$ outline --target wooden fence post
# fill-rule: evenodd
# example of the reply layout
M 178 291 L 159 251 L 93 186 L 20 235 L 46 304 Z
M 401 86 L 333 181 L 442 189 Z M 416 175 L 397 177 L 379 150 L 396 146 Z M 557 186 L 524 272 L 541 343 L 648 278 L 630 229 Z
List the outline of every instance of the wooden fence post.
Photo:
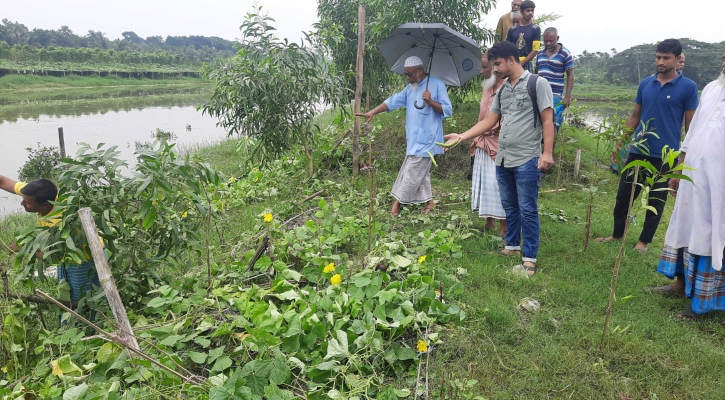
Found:
M 575 182 L 579 180 L 580 167 L 582 150 L 578 149 L 576 153 L 574 168 L 574 180 Z
M 118 335 L 129 348 L 141 352 L 135 337 L 124 306 L 122 302 L 100 241 L 96 226 L 93 217 L 91 209 L 87 207 L 78 211 L 85 233 L 89 247 L 91 251 L 100 282 L 114 316 L 119 330 Z M 128 355 L 132 358 L 137 358 L 136 353 L 129 350 Z
M 60 152 L 61 158 L 65 158 L 66 157 L 66 153 L 64 139 L 64 135 L 63 128 L 59 126 L 58 130 L 59 142 Z
M 363 67 L 365 40 L 365 7 L 360 4 L 358 11 L 358 45 L 356 71 L 356 85 L 355 96 L 354 113 L 360 113 L 361 109 L 363 77 Z M 359 172 L 359 158 L 360 148 L 359 144 L 360 134 L 360 117 L 356 115 L 355 119 L 353 133 L 353 176 L 357 176 Z

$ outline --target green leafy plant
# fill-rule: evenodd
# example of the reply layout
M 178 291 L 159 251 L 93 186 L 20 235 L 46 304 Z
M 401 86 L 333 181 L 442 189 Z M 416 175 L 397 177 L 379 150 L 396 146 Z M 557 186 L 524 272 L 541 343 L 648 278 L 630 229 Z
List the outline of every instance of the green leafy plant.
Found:
M 315 134 L 320 130 L 313 122 L 314 117 L 325 107 L 342 107 L 346 95 L 342 78 L 333 65 L 303 43 L 297 44 L 277 39 L 271 18 L 260 13 L 261 9 L 256 9 L 254 14 L 248 14 L 241 27 L 243 39 L 236 57 L 221 62 L 207 65 L 204 74 L 216 84 L 210 101 L 199 107 L 206 114 L 220 118 L 220 123 L 231 135 L 248 136 L 255 139 L 252 153 L 262 162 L 269 162 L 296 144 L 301 144 L 308 159 L 308 169 L 310 176 L 314 174 L 313 151 Z
M 108 262 L 114 272 L 120 290 L 129 304 L 139 301 L 137 293 L 147 293 L 160 278 L 158 269 L 162 264 L 179 260 L 186 250 L 201 250 L 201 228 L 212 211 L 205 193 L 212 186 L 218 185 L 222 176 L 206 164 L 194 160 L 182 159 L 173 151 L 173 146 L 165 142 L 157 142 L 151 147 L 136 150 L 136 163 L 130 176 L 121 172 L 127 163 L 119 158 L 115 146 L 104 150 L 100 144 L 96 149 L 82 143 L 75 158 L 66 161 L 58 178 L 59 194 L 55 209 L 48 217 L 61 219 L 60 223 L 52 227 L 29 228 L 20 239 L 21 253 L 15 264 L 21 270 L 16 279 L 30 279 L 32 268 L 37 265 L 33 256 L 42 250 L 44 262 L 52 265 L 58 263 L 80 264 L 91 258 L 77 213 L 81 207 L 90 207 L 108 255 Z
M 29 147 L 25 150 L 29 152 L 28 159 L 18 171 L 20 180 L 31 181 L 39 178 L 54 179 L 57 173 L 57 168 L 60 158 L 60 153 L 58 147 L 54 146 L 42 146 L 39 142 L 35 148 Z

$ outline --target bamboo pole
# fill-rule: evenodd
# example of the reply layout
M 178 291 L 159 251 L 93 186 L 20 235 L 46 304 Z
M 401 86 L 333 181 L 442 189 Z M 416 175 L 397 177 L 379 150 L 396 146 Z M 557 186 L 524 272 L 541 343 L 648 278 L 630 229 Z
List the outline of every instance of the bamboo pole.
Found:
M 64 135 L 63 128 L 59 126 L 58 130 L 59 142 L 60 152 L 61 158 L 65 158 L 66 156 L 65 144 L 64 139 Z
M 129 333 L 134 331 L 130 323 L 124 306 L 122 302 L 100 241 L 96 226 L 93 217 L 91 209 L 86 207 L 78 211 L 87 240 L 95 265 L 101 285 L 103 288 L 110 307 L 119 328 L 118 334 L 121 339 L 131 351 L 128 353 L 131 358 L 136 357 L 136 352 L 141 352 L 135 337 Z
M 358 45 L 356 71 L 356 84 L 354 110 L 354 114 L 359 114 L 361 110 L 363 75 L 364 46 L 365 44 L 365 7 L 360 4 L 358 11 Z M 360 131 L 360 116 L 355 117 L 353 136 L 353 176 L 357 176 L 359 172 L 359 155 L 360 151 L 359 147 Z
M 574 168 L 574 182 L 578 181 L 579 177 L 582 150 L 578 149 L 576 153 Z

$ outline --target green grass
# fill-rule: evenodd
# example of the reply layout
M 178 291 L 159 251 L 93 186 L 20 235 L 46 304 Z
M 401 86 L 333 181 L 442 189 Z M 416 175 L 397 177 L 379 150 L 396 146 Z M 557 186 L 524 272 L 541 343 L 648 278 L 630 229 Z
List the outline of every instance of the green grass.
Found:
M 627 240 L 614 309 L 605 346 L 599 347 L 618 245 L 591 243 L 584 253 L 585 211 L 589 196 L 581 186 L 598 186 L 593 202 L 592 237 L 610 235 L 617 178 L 595 164 L 596 141 L 589 132 L 566 127 L 557 138 L 557 167 L 547 176 L 540 198 L 542 224 L 538 274 L 530 279 L 513 277 L 508 270 L 521 260 L 496 256 L 499 241 L 483 231 L 484 221 L 475 217 L 475 235 L 462 242 L 464 255 L 449 266 L 465 268 L 469 274 L 463 278 L 463 290 L 457 294 L 447 292 L 452 282 L 445 282 L 446 302 L 461 302 L 469 317 L 461 326 L 448 325 L 440 328 L 442 343 L 432 348 L 430 378 L 433 399 L 445 398 L 438 392 L 442 381 L 477 379 L 473 392 L 489 399 L 627 399 L 720 399 L 725 382 L 721 372 L 725 353 L 725 317 L 718 312 L 694 324 L 683 323 L 674 316 L 688 304 L 683 300 L 643 294 L 642 287 L 667 282 L 655 271 L 673 201 L 668 202 L 662 224 L 647 255 L 632 251 L 642 226 L 634 226 Z M 243 258 L 243 252 L 255 249 L 259 232 L 255 231 L 263 211 L 285 220 L 314 210 L 316 200 L 303 204 L 297 203 L 321 182 L 332 181 L 325 198 L 342 201 L 341 214 L 361 216 L 367 214 L 367 199 L 349 195 L 355 190 L 363 194 L 369 184 L 367 173 L 352 179 L 347 164 L 320 164 L 325 166 L 313 180 L 296 173 L 293 180 L 274 182 L 280 194 L 227 210 L 212 229 L 214 270 Z M 389 231 L 411 236 L 425 229 L 445 229 L 450 211 L 470 212 L 470 182 L 464 179 L 470 162 L 467 146 L 460 146 L 438 159 L 440 167 L 432 171 L 433 186 L 438 206 L 430 218 L 418 217 L 419 207 L 406 207 L 401 218 L 393 219 L 386 214 L 391 202 L 381 202 L 374 217 Z M 390 190 L 404 155 L 405 141 L 403 111 L 377 115 L 374 148 L 376 191 L 381 194 Z M 182 149 L 200 155 L 229 176 L 240 176 L 242 162 L 232 139 L 208 147 Z M 445 132 L 460 132 L 471 126 L 479 116 L 476 102 L 457 106 L 453 121 L 446 122 Z M 6 242 L 21 223 L 33 223 L 23 214 L 2 220 L 0 237 Z M 393 378 L 398 387 L 415 387 L 415 366 Z M 575 183 L 572 172 L 575 150 L 582 149 L 582 180 Z M 540 312 L 523 312 L 518 305 L 526 297 L 540 301 Z M 346 243 L 351 258 L 358 259 L 365 254 L 365 242 Z M 307 164 L 301 153 L 291 153 L 288 162 L 298 161 L 301 170 Z M 206 264 L 197 259 L 191 272 L 201 276 Z M 332 116 L 321 117 L 320 124 L 330 123 Z M 0 261 L 7 266 L 11 258 L 4 255 Z M 190 271 L 167 271 L 180 276 Z M 549 194 L 550 189 L 567 189 Z M 361 147 L 368 148 L 364 137 Z M 642 211 L 636 220 L 643 221 Z
M 613 102 L 624 102 L 633 103 L 637 90 L 637 86 L 597 85 L 575 85 L 572 91 L 572 97 L 577 100 L 584 101 Z
M 93 76 L 71 76 L 61 77 L 30 75 L 6 75 L 0 78 L 0 91 L 40 91 L 79 88 L 85 89 L 98 87 L 121 86 L 131 87 L 140 86 L 181 85 L 187 85 L 198 84 L 205 81 L 200 78 L 185 77 L 161 79 L 131 78 L 121 78 L 114 75 L 103 77 L 97 75 Z
M 469 320 L 460 327 L 450 326 L 443 328 L 443 344 L 436 347 L 432 355 L 431 383 L 434 394 L 442 379 L 479 380 L 473 392 L 492 399 L 587 398 L 659 398 L 721 398 L 725 380 L 721 373 L 725 351 L 725 318 L 718 312 L 695 324 L 682 323 L 675 315 L 688 304 L 683 300 L 643 294 L 642 287 L 661 284 L 668 281 L 655 272 L 673 201 L 669 202 L 660 229 L 647 255 L 632 251 L 642 226 L 634 226 L 627 240 L 613 314 L 604 348 L 600 345 L 612 274 L 619 245 L 591 243 L 584 253 L 585 212 L 588 196 L 572 179 L 572 163 L 577 149 L 583 149 L 582 172 L 587 178 L 578 183 L 585 186 L 594 185 L 599 189 L 593 199 L 592 238 L 610 234 L 617 177 L 595 166 L 594 154 L 596 143 L 590 133 L 568 127 L 559 135 L 556 154 L 563 159 L 547 177 L 540 198 L 542 213 L 541 246 L 539 256 L 540 272 L 530 280 L 517 278 L 507 271 L 521 260 L 492 255 L 498 248 L 498 241 L 483 232 L 484 220 L 477 221 L 476 226 L 481 232 L 464 242 L 464 257 L 455 261 L 455 265 L 469 270 L 463 293 L 448 300 L 462 302 L 469 314 Z M 377 188 L 381 193 L 390 189 L 403 156 L 404 142 L 404 113 L 377 115 L 375 122 L 382 127 L 377 133 L 375 158 L 379 169 Z M 462 147 L 438 160 L 441 167 L 433 171 L 434 193 L 468 192 L 471 183 L 464 179 L 468 164 L 467 150 Z M 230 174 L 238 164 L 231 145 L 225 143 L 202 152 L 215 165 Z M 278 211 L 286 198 L 272 203 L 254 204 L 242 210 L 235 220 L 239 225 L 231 230 L 244 234 L 245 219 L 255 219 L 262 210 Z M 406 210 L 399 220 L 383 219 L 390 229 L 436 229 L 441 225 L 420 226 L 414 208 Z M 462 131 L 476 120 L 478 111 L 476 104 L 465 104 L 456 110 L 456 128 L 446 126 L 446 131 Z M 445 216 L 447 209 L 470 210 L 469 200 L 461 202 L 439 199 L 438 216 Z M 526 297 L 538 299 L 542 310 L 532 313 L 521 311 L 518 303 Z M 352 183 L 347 171 L 322 173 L 345 186 Z M 414 387 L 415 371 L 397 378 L 400 386 Z M 367 178 L 363 176 L 353 184 L 360 189 L 367 186 Z M 547 215 L 566 215 L 567 222 L 555 220 Z M 379 204 L 379 216 L 387 210 L 389 204 Z M 362 209 L 351 206 L 346 209 L 351 213 L 360 213 Z M 545 193 L 553 188 L 566 188 L 563 192 Z

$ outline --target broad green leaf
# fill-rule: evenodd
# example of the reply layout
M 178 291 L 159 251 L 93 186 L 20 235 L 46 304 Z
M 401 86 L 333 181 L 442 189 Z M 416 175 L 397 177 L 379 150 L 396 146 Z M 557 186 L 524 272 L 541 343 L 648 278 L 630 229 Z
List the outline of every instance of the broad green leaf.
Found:
M 220 357 L 215 361 L 213 368 L 212 367 L 211 371 L 223 371 L 232 366 L 232 360 L 227 356 L 225 355 Z
M 207 357 L 207 353 L 193 352 L 189 352 L 188 355 L 190 359 L 194 362 L 198 364 L 202 364 L 206 361 Z
M 96 358 L 100 363 L 104 363 L 121 352 L 121 349 L 114 345 L 113 343 L 107 342 L 102 345 L 99 349 L 96 354 Z
M 85 383 L 80 384 L 82 385 L 75 386 L 68 389 L 63 393 L 63 400 L 78 400 L 83 398 L 89 389 L 88 385 Z
M 337 339 L 330 339 L 328 342 L 327 354 L 324 358 L 324 360 L 340 356 L 343 357 L 349 357 L 348 346 L 347 334 L 343 331 L 336 331 Z

